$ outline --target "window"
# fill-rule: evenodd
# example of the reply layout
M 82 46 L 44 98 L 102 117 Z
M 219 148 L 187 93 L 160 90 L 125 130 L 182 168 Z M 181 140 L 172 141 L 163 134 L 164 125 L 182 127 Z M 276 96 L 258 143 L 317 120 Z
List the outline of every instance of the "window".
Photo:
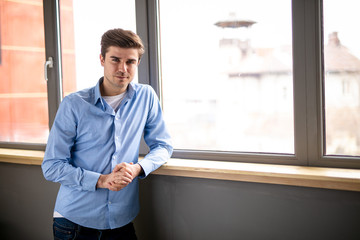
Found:
M 337 113 L 331 113 L 331 102 L 339 103 L 338 98 L 330 91 L 336 89 L 346 107 L 347 115 L 353 115 L 352 120 L 357 119 L 354 110 L 349 111 L 349 106 L 346 101 L 356 105 L 358 88 L 354 81 L 343 76 L 338 80 L 339 87 L 330 87 L 331 77 L 327 67 L 323 73 L 321 68 L 323 56 L 326 67 L 329 62 L 327 45 L 322 52 L 324 31 L 328 31 L 328 27 L 333 21 L 344 27 L 355 21 L 356 13 L 339 20 L 339 13 L 351 6 L 356 10 L 355 1 L 350 4 L 334 3 L 336 12 L 331 16 L 326 6 L 330 1 L 324 0 L 324 9 L 321 1 L 282 0 L 276 1 L 194 1 L 180 4 L 175 1 L 159 1 L 160 18 L 162 97 L 165 116 L 174 140 L 176 149 L 174 155 L 178 157 L 208 159 L 327 166 L 360 166 L 357 159 L 344 156 L 333 158 L 331 154 L 356 156 L 355 152 L 345 152 L 339 145 L 346 145 L 348 149 L 358 149 L 357 145 L 356 130 L 344 132 L 344 127 L 331 121 L 330 115 L 337 116 Z M 262 63 L 266 63 L 270 71 L 260 71 Z M 276 14 L 269 14 L 267 10 L 276 7 Z M 350 28 L 352 37 L 355 29 Z M 327 18 L 335 19 L 330 22 Z
M 0 68 L 1 81 L 0 86 L 0 141 L 2 146 L 43 149 L 42 144 L 46 143 L 49 131 L 49 122 L 52 123 L 61 97 L 57 96 L 61 93 L 65 95 L 76 90 L 95 85 L 102 73 L 102 69 L 99 61 L 100 45 L 100 35 L 109 28 L 121 27 L 135 31 L 135 6 L 133 1 L 105 1 L 96 1 L 86 2 L 88 7 L 84 8 L 81 1 L 64 0 L 58 1 L 46 1 L 38 0 L 36 1 L 0 1 L 1 7 L 1 36 L 2 64 Z M 45 54 L 54 58 L 54 65 L 52 69 L 47 68 L 49 81 L 44 81 L 44 63 L 48 58 Z M 125 14 L 118 15 L 120 7 Z M 61 35 L 57 31 L 61 25 Z M 44 33 L 44 22 L 47 32 Z M 61 57 L 56 53 L 62 52 Z M 58 18 L 57 10 L 61 14 Z M 46 38 L 48 46 L 45 48 Z M 61 41 L 61 49 L 58 45 Z M 57 38 L 62 37 L 60 42 Z M 48 112 L 48 102 L 50 111 Z
M 324 0 L 323 4 L 324 12 L 324 63 L 325 69 L 324 74 L 325 96 L 325 111 L 326 155 L 341 155 L 360 156 L 360 45 L 359 47 L 360 37 L 359 32 L 354 28 L 354 24 L 360 22 L 360 17 L 355 9 L 359 9 L 360 3 L 355 0 L 347 0 L 339 2 L 335 1 Z
M 152 85 L 162 101 L 164 114 L 175 143 L 174 157 L 202 159 L 336 167 L 359 168 L 359 84 L 359 48 L 357 44 L 360 35 L 353 26 L 359 21 L 356 11 L 359 7 L 356 0 L 333 1 L 327 0 L 284 0 L 224 1 L 185 0 L 87 1 L 85 8 L 82 1 L 65 0 L 45 1 L 1 1 L 1 23 L 2 64 L 0 68 L 1 144 L 12 142 L 31 142 L 44 143 L 62 97 L 74 91 L 94 85 L 102 74 L 99 58 L 100 36 L 105 30 L 115 27 L 128 28 L 138 33 L 145 43 L 146 51 L 139 66 L 138 81 Z M 47 87 L 43 79 L 43 62 L 51 56 L 54 60 L 54 67 L 49 69 Z M 21 64 L 21 71 L 15 71 L 12 75 L 7 73 L 10 59 L 16 58 L 15 49 L 23 54 L 11 66 L 18 69 L 22 60 L 26 59 L 26 64 Z M 13 37 L 20 25 L 31 32 L 18 38 Z M 33 18 L 21 25 L 20 8 Z M 19 105 L 31 109 L 29 116 Z M 21 7 L 12 8 L 8 16 L 3 13 L 15 5 Z M 45 10 L 42 20 L 41 10 L 42 4 Z M 12 14 L 15 18 L 10 21 L 6 18 Z
M 0 80 L 0 141 L 4 142 L 45 143 L 48 135 L 48 104 L 46 82 L 45 83 L 43 72 L 43 64 L 45 57 L 44 25 L 42 1 L 39 0 L 35 1 L 0 1 L 1 51 Z
M 164 114 L 176 149 L 224 151 L 281 153 L 294 154 L 292 47 L 291 1 L 285 0 L 268 1 L 264 0 L 228 0 L 222 1 L 188 0 L 186 1 L 160 1 L 160 20 L 163 100 Z M 275 5 L 279 9 L 276 14 L 269 10 Z

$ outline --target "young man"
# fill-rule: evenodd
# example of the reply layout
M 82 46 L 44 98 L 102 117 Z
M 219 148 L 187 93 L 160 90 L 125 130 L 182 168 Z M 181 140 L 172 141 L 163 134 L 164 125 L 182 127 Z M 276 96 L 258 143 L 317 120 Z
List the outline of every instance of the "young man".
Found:
M 61 183 L 56 201 L 54 213 L 54 239 L 136 239 L 135 231 L 132 222 L 139 210 L 138 189 L 138 177 L 143 178 L 166 162 L 172 154 L 172 149 L 170 137 L 166 129 L 158 99 L 151 86 L 132 83 L 144 49 L 141 39 L 133 32 L 120 29 L 112 29 L 102 35 L 100 61 L 104 69 L 104 74 L 95 87 L 76 92 L 64 98 L 59 108 L 50 133 L 42 166 L 44 175 L 47 180 Z M 151 151 L 138 163 L 139 146 L 142 134 Z

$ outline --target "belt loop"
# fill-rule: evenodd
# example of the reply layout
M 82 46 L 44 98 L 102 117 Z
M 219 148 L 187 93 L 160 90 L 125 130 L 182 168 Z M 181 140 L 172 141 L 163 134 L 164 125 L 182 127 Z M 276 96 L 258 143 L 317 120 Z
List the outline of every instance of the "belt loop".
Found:
M 73 224 L 76 224 L 75 236 L 74 239 L 77 239 L 78 236 L 80 236 L 80 225 L 75 223 Z

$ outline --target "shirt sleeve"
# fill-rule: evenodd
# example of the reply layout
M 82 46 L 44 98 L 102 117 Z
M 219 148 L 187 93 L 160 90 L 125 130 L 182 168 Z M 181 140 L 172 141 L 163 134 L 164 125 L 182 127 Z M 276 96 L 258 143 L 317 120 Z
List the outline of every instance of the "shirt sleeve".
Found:
M 60 105 L 50 132 L 42 165 L 42 169 L 45 179 L 50 181 L 57 182 L 63 185 L 85 191 L 95 191 L 97 182 L 100 174 L 95 172 L 89 171 L 79 167 L 77 167 L 72 164 L 71 153 L 71 148 L 73 147 L 76 137 L 77 122 L 76 117 L 72 108 L 72 103 L 67 96 Z
M 144 131 L 144 139 L 150 150 L 143 160 L 139 162 L 144 172 L 144 174 L 139 178 L 144 178 L 153 171 L 155 170 L 168 161 L 172 154 L 173 150 L 171 139 L 167 129 L 164 121 L 160 104 L 156 94 L 153 89 L 149 87 L 151 94 L 151 98 L 149 111 Z

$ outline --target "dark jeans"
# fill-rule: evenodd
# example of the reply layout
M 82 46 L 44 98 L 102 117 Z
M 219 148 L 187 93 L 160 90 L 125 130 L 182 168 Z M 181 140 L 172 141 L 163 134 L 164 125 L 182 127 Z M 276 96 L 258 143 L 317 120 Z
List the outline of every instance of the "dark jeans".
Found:
M 122 227 L 114 229 L 100 230 L 89 228 L 83 227 L 64 218 L 54 218 L 53 225 L 54 240 L 115 240 L 137 240 L 134 227 L 132 223 L 130 223 Z

